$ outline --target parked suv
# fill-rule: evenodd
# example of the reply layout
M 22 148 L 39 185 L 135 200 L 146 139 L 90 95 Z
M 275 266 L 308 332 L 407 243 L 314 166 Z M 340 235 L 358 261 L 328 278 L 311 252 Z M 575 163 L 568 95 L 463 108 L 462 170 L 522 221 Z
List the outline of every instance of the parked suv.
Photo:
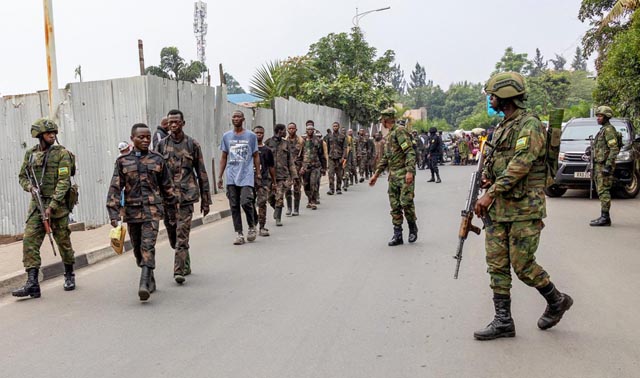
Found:
M 597 124 L 596 118 L 577 118 L 568 122 L 563 128 L 560 150 L 558 171 L 553 185 L 544 191 L 550 197 L 560 197 L 569 189 L 590 189 L 591 173 L 589 169 L 589 159 L 585 154 L 587 148 L 590 144 L 589 137 L 595 137 L 601 126 Z M 632 125 L 628 120 L 614 118 L 609 121 L 622 135 L 623 144 L 617 157 L 612 192 L 620 198 L 635 198 L 640 191 L 640 138 L 636 138 L 635 131 Z

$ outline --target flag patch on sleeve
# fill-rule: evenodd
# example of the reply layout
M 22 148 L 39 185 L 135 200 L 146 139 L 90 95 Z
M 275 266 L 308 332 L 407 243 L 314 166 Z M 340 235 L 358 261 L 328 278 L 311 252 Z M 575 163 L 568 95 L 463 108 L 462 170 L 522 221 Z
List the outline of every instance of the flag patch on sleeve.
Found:
M 528 147 L 529 142 L 529 138 L 528 136 L 524 136 L 519 138 L 516 143 L 516 147 L 515 150 L 517 151 L 521 150 L 529 148 Z
M 69 168 L 67 167 L 60 167 L 58 170 L 58 174 L 59 176 L 68 175 L 69 173 Z

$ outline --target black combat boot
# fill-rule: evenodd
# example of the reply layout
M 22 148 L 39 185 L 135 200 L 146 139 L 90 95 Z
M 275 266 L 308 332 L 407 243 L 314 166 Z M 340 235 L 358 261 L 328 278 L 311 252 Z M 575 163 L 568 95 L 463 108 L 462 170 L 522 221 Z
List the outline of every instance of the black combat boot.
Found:
M 285 215 L 287 216 L 291 216 L 292 214 L 292 200 L 291 196 L 287 196 L 286 199 L 287 206 L 287 210 Z
M 433 173 L 431 176 L 431 180 L 430 178 L 427 182 L 435 182 L 435 178 Z
M 154 270 L 151 270 L 150 278 L 149 283 L 149 292 L 152 293 L 156 291 L 156 283 L 154 275 Z
M 149 299 L 150 295 L 150 290 L 149 285 L 151 273 L 151 269 L 147 266 L 142 266 L 141 270 L 141 274 L 138 294 L 141 301 L 145 301 Z
M 12 295 L 16 297 L 23 297 L 30 296 L 33 298 L 37 298 L 41 297 L 41 293 L 40 288 L 38 281 L 38 268 L 31 268 L 27 270 L 27 280 L 26 284 L 22 287 L 16 290 L 12 291 Z
M 437 178 L 436 183 L 441 183 L 441 179 L 438 172 L 437 174 L 436 172 L 436 176 Z
M 281 219 L 282 211 L 283 207 L 279 207 L 275 209 L 274 213 L 274 217 L 276 221 L 276 226 L 281 226 L 283 225 Z
M 540 329 L 545 330 L 555 326 L 562 318 L 564 313 L 569 310 L 573 303 L 572 299 L 569 295 L 559 292 L 556 288 L 553 283 L 549 283 L 547 286 L 537 289 L 546 300 L 548 304 L 543 314 L 538 320 L 537 324 Z
M 388 243 L 389 246 L 393 246 L 402 245 L 403 243 L 402 227 L 400 226 L 394 226 L 394 233 L 391 240 Z
M 409 232 L 408 241 L 409 243 L 413 243 L 417 240 L 418 232 L 418 228 L 416 223 L 414 222 L 408 222 Z
M 604 226 L 611 226 L 611 220 L 610 218 L 609 211 L 602 211 L 600 217 L 590 222 L 590 226 L 597 226 L 595 227 Z
M 474 338 L 478 340 L 491 340 L 502 337 L 515 337 L 515 327 L 514 322 L 511 316 L 510 309 L 511 301 L 509 295 L 499 294 L 494 294 L 494 298 L 493 298 L 495 310 L 495 316 L 493 321 L 487 325 L 484 329 L 474 332 Z
M 299 215 L 300 199 L 294 199 L 294 206 L 292 214 L 292 216 L 297 216 Z
M 72 264 L 64 264 L 65 269 L 64 278 L 64 282 L 63 287 L 65 291 L 70 291 L 74 290 L 76 286 L 75 283 L 75 279 L 74 268 Z

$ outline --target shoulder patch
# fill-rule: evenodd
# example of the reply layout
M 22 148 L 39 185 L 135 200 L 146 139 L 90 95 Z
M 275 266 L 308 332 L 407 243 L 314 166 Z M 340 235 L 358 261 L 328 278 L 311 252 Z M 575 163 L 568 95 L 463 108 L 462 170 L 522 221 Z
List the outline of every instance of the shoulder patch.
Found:
M 527 149 L 529 145 L 529 137 L 527 136 L 523 136 L 518 139 L 517 140 L 515 150 L 517 151 Z
M 67 167 L 59 167 L 58 170 L 58 175 L 61 176 L 68 176 L 69 174 L 69 168 Z
M 613 147 L 617 146 L 617 140 L 616 138 L 612 138 L 607 141 L 607 143 L 609 147 Z

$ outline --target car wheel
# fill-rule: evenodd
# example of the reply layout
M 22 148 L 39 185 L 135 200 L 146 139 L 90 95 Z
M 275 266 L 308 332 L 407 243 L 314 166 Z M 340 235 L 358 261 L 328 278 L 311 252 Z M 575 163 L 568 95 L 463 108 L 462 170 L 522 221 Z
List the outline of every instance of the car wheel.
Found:
M 562 188 L 554 184 L 544 189 L 545 194 L 549 197 L 560 197 L 565 194 L 567 190 L 566 188 Z
M 617 187 L 615 190 L 615 194 L 619 197 L 624 199 L 628 199 L 635 198 L 639 194 L 640 190 L 640 172 L 635 171 L 632 177 L 631 182 L 626 185 Z

